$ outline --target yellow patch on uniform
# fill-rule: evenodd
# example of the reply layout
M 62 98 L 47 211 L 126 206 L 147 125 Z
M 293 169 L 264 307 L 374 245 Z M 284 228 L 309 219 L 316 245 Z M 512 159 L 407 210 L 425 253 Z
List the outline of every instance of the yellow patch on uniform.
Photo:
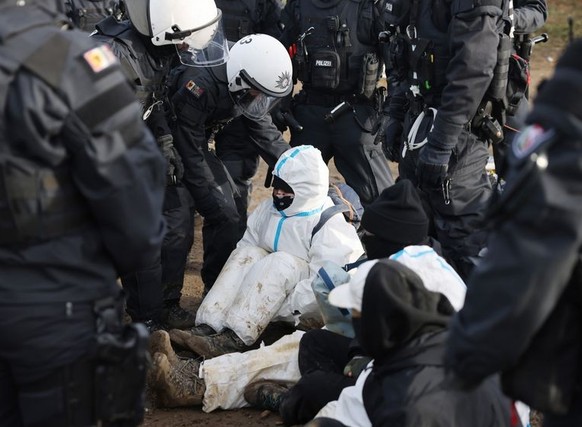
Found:
M 108 46 L 103 45 L 103 46 L 96 47 L 84 53 L 83 57 L 94 73 L 98 73 L 108 68 L 116 63 L 117 59 L 111 50 Z

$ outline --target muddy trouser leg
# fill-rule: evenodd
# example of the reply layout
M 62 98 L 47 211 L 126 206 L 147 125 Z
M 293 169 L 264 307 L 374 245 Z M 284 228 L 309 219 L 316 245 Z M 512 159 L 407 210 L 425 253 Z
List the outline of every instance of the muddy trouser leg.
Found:
M 313 145 L 320 149 L 326 162 L 332 157 L 338 170 L 348 185 L 354 188 L 364 205 L 368 204 L 376 198 L 381 191 L 394 183 L 387 160 L 384 155 L 380 144 L 374 145 L 374 136 L 364 131 L 356 121 L 353 113 L 349 111 L 342 114 L 331 124 L 326 123 L 323 118 L 334 107 L 325 107 L 313 105 L 297 105 L 294 111 L 295 117 L 305 128 L 300 132 L 292 132 L 291 145 L 295 146 L 306 144 Z M 361 105 L 356 105 L 356 112 L 359 122 L 368 129 L 372 128 L 375 116 L 374 110 L 371 106 Z
M 281 404 L 280 413 L 287 425 L 302 424 L 310 420 L 330 401 L 337 400 L 342 390 L 346 387 L 354 385 L 356 380 L 343 375 L 343 369 L 349 361 L 349 347 L 352 339 L 326 330 L 310 330 L 305 333 L 301 340 L 299 350 L 299 366 L 302 376 L 298 383 L 292 387 Z
M 308 278 L 310 273 L 309 266 L 306 261 L 285 252 L 274 252 L 254 264 L 242 280 L 235 299 L 226 315 L 224 325 L 235 332 L 240 339 L 247 345 L 252 345 L 275 316 L 279 315 L 285 301 L 299 282 Z
M 165 302 L 180 300 L 184 279 L 187 259 L 194 240 L 194 208 L 193 201 L 188 191 L 182 186 L 176 186 L 175 190 L 179 199 L 179 206 L 169 209 L 164 210 L 164 217 L 166 220 L 167 230 L 163 240 L 161 256 L 162 270 L 162 278 L 163 300 Z

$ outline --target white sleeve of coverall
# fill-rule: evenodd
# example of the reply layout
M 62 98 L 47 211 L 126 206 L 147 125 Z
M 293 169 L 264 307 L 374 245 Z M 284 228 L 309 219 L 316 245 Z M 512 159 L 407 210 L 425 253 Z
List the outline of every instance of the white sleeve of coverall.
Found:
M 293 312 L 298 311 L 303 314 L 320 311 L 314 296 L 311 285 L 319 270 L 325 261 L 331 261 L 341 266 L 355 261 L 365 252 L 358 237 L 355 228 L 344 220 L 343 215 L 335 215 L 327 221 L 325 225 L 314 235 L 309 253 L 309 262 L 311 273 L 310 278 L 300 281 L 295 287 L 291 296 L 291 305 Z

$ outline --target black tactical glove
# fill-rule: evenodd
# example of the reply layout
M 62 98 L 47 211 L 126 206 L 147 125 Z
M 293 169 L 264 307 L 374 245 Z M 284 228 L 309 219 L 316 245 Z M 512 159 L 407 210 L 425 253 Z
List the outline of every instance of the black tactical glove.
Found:
M 157 142 L 166 161 L 167 167 L 168 184 L 176 184 L 182 179 L 184 172 L 184 167 L 180 156 L 173 144 L 173 139 L 172 135 L 168 134 L 157 137 Z
M 384 125 L 382 142 L 382 148 L 387 159 L 394 162 L 399 162 L 402 149 L 402 138 L 403 126 L 401 121 L 393 118 L 389 117 Z
M 419 187 L 424 190 L 430 190 L 440 188 L 446 177 L 448 170 L 448 166 L 451 154 L 451 150 L 443 149 L 427 143 L 422 148 L 419 155 L 416 171 Z
M 344 368 L 343 373 L 345 376 L 356 379 L 366 367 L 372 359 L 372 358 L 365 356 L 361 355 L 357 355 L 352 358 L 346 365 Z

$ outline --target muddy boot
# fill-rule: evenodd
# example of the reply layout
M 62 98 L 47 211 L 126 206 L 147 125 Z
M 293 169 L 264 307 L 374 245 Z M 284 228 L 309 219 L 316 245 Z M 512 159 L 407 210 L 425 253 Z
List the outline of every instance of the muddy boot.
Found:
M 195 314 L 192 313 L 182 308 L 179 303 L 179 300 L 172 300 L 170 301 L 165 301 L 161 314 L 162 323 L 169 329 L 186 329 L 195 326 Z
M 179 362 L 179 358 L 174 351 L 171 345 L 171 341 L 168 332 L 163 330 L 159 330 L 154 332 L 150 335 L 149 342 L 149 351 L 152 356 L 156 353 L 161 353 L 167 356 L 170 364 L 175 365 Z
M 154 390 L 157 398 L 158 405 L 162 407 L 170 407 L 193 406 L 201 405 L 205 390 L 205 385 L 203 380 L 198 377 L 198 371 L 201 364 L 193 359 L 178 359 L 176 363 L 171 363 L 166 355 L 162 353 L 155 353 L 153 357 L 153 362 L 151 380 L 151 386 Z
M 249 384 L 245 387 L 244 394 L 245 400 L 252 406 L 261 409 L 265 409 L 277 412 L 281 403 L 291 386 L 289 384 L 281 383 L 270 380 L 260 380 Z
M 205 324 L 201 324 L 199 325 L 194 327 L 188 330 L 193 335 L 204 336 L 208 336 L 217 334 L 217 332 L 210 326 Z
M 244 343 L 232 330 L 228 329 L 221 333 L 209 336 L 200 336 L 190 333 L 192 332 L 175 329 L 170 331 L 170 337 L 173 342 L 184 347 L 205 358 L 210 358 L 229 353 L 245 351 L 251 348 Z

